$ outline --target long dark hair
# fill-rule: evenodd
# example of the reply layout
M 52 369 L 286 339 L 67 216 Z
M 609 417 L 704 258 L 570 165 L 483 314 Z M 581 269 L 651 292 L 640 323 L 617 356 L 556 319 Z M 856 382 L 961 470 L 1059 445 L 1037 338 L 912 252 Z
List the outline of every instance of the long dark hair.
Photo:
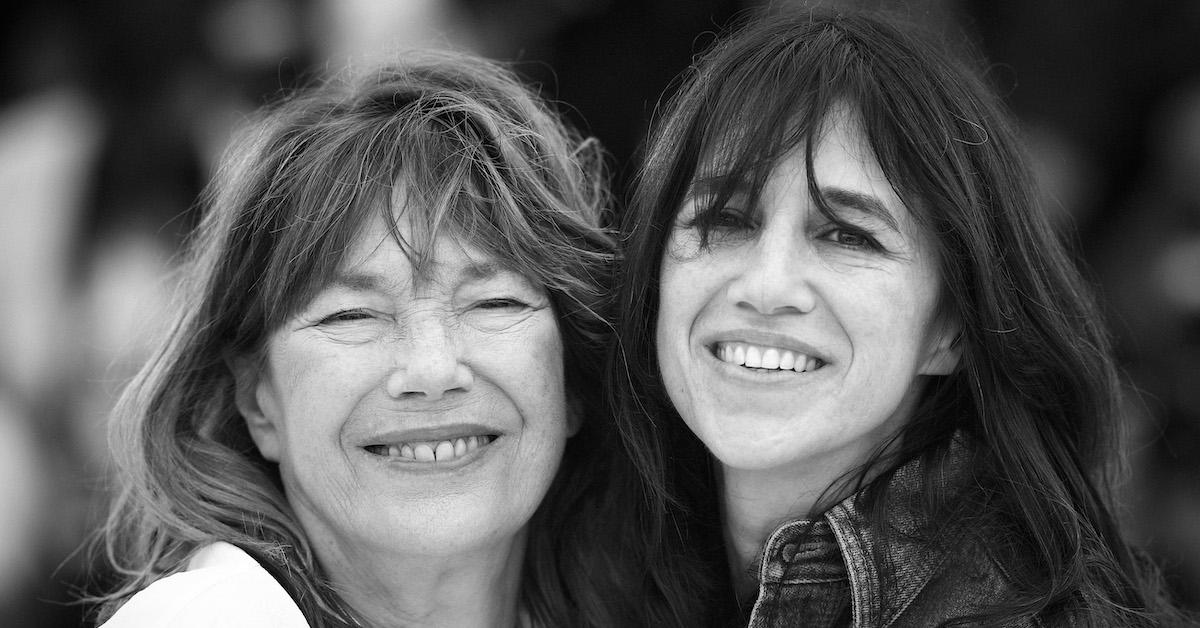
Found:
M 981 507 L 969 512 L 933 490 L 922 505 L 932 522 L 947 515 L 973 518 L 973 525 L 994 526 L 1028 568 L 1014 573 L 1017 595 L 969 621 L 1003 622 L 1020 616 L 1063 613 L 1104 624 L 1133 625 L 1150 621 L 1158 599 L 1157 584 L 1122 537 L 1110 503 L 1121 418 L 1121 385 L 1098 310 L 1066 247 L 1034 199 L 1033 186 L 1011 117 L 975 68 L 891 19 L 865 14 L 804 12 L 755 16 L 708 51 L 689 72 L 656 124 L 622 229 L 627 246 L 618 281 L 621 347 L 609 354 L 614 399 L 623 434 L 661 502 L 661 513 L 688 513 L 696 540 L 687 547 L 715 548 L 712 474 L 700 443 L 688 431 L 664 392 L 655 354 L 654 328 L 659 300 L 659 270 L 671 223 L 698 168 L 715 167 L 731 183 L 759 190 L 779 158 L 797 147 L 809 156 L 809 183 L 814 203 L 823 207 L 811 167 L 814 135 L 830 111 L 844 103 L 859 113 L 865 137 L 892 186 L 933 241 L 944 286 L 942 307 L 961 322 L 961 362 L 956 373 L 933 379 L 900 438 L 856 473 L 861 504 L 875 522 L 883 521 L 884 487 L 900 464 L 921 458 L 929 487 L 954 434 L 964 435 L 973 448 L 968 476 L 976 479 Z M 733 190 L 717 191 L 716 209 Z
M 583 416 L 582 429 L 568 443 L 558 476 L 530 524 L 521 596 L 533 624 L 546 626 L 685 625 L 693 613 L 665 583 L 663 563 L 645 555 L 636 532 L 640 527 L 637 473 L 618 442 L 597 384 L 611 329 L 606 319 L 615 243 L 605 225 L 610 207 L 601 154 L 594 141 L 578 138 L 506 68 L 464 54 L 426 53 L 291 95 L 265 113 L 230 150 L 206 197 L 205 214 L 182 272 L 181 300 L 167 339 L 126 391 L 116 410 L 113 444 L 122 482 L 105 531 L 103 551 L 121 581 L 116 589 L 98 597 L 106 614 L 153 581 L 180 570 L 194 550 L 214 541 L 228 541 L 253 555 L 286 588 L 312 626 L 345 625 L 357 620 L 327 580 L 281 489 L 277 467 L 260 457 L 235 406 L 230 357 L 260 353 L 265 338 L 331 277 L 362 224 L 376 211 L 390 222 L 394 182 L 403 179 L 418 225 L 406 248 L 416 264 L 444 225 L 546 287 L 563 337 L 567 392 Z

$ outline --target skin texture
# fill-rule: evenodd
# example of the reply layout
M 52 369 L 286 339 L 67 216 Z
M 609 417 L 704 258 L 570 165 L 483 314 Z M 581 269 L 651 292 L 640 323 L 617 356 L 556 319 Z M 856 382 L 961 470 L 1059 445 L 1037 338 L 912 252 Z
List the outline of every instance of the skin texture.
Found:
M 428 272 L 420 276 L 378 216 L 365 227 L 335 278 L 304 308 L 268 338 L 265 360 L 239 364 L 239 406 L 263 456 L 279 463 L 285 491 L 322 564 L 354 608 L 384 626 L 411 620 L 434 625 L 503 625 L 514 616 L 526 525 L 557 472 L 566 440 L 573 432 L 564 385 L 561 342 L 556 316 L 543 289 L 467 243 L 447 234 L 436 239 Z M 473 434 L 499 437 L 456 461 L 417 462 L 369 450 L 372 445 L 450 439 Z M 402 215 L 400 232 L 412 233 Z
M 662 377 L 675 408 L 720 463 L 727 531 L 735 555 L 751 559 L 773 528 L 786 519 L 806 516 L 818 496 L 838 477 L 854 468 L 909 418 L 925 375 L 948 373 L 956 364 L 952 327 L 937 315 L 941 283 L 928 239 L 894 191 L 863 141 L 855 112 L 842 107 L 830 113 L 814 147 L 813 164 L 819 188 L 841 225 L 821 213 L 809 193 L 802 146 L 778 161 L 755 208 L 747 206 L 748 195 L 734 195 L 711 228 L 709 248 L 702 248 L 692 220 L 707 186 L 698 178 L 677 218 L 661 266 L 661 294 L 656 341 Z M 812 356 L 821 360 L 812 371 L 751 369 L 718 359 L 721 343 L 740 343 Z

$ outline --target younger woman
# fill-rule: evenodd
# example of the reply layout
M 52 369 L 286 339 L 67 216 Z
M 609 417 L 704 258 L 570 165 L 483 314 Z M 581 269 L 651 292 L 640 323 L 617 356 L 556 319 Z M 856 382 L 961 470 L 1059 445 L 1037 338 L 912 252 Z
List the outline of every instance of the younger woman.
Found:
M 1039 208 L 1010 117 L 975 72 L 925 40 L 876 16 L 813 14 L 761 16 L 705 54 L 668 107 L 648 147 L 636 197 L 623 226 L 630 239 L 618 291 L 624 351 L 612 363 L 624 432 L 633 451 L 692 519 L 687 546 L 711 558 L 723 548 L 733 603 L 714 603 L 714 618 L 732 615 L 753 626 L 1138 625 L 1153 623 L 1158 599 L 1137 558 L 1122 537 L 1110 502 L 1109 473 L 1115 454 L 1121 390 L 1097 310 L 1071 259 Z

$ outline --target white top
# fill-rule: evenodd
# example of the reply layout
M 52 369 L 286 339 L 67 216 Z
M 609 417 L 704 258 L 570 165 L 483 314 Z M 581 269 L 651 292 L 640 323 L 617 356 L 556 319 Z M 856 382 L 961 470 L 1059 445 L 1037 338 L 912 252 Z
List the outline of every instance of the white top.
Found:
M 136 628 L 164 626 L 191 628 L 218 626 L 229 627 L 310 628 L 297 606 L 279 583 L 248 554 L 229 543 L 217 542 L 200 549 L 188 562 L 186 570 L 158 580 L 136 594 L 117 611 L 101 628 Z

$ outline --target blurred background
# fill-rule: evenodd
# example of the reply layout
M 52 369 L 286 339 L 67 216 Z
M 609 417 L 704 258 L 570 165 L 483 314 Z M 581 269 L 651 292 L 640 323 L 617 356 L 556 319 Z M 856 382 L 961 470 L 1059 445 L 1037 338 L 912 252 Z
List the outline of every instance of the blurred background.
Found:
M 89 581 L 85 541 L 98 527 L 109 495 L 105 415 L 159 328 L 177 248 L 197 217 L 193 203 L 230 134 L 247 113 L 298 83 L 416 46 L 457 47 L 511 62 L 573 121 L 608 146 L 619 191 L 629 182 L 635 152 L 661 94 L 721 25 L 754 1 L 710 0 L 41 0 L 6 9 L 0 22 L 0 625 L 83 626 L 88 609 L 70 602 Z M 1200 606 L 1200 1 L 907 0 L 900 2 L 807 2 L 803 4 L 885 7 L 930 25 L 954 42 L 973 42 L 991 61 L 989 75 L 1023 123 L 1050 211 L 1073 239 L 1109 310 L 1123 365 L 1138 395 L 1128 410 L 1134 438 L 1122 508 L 1135 536 L 1161 564 L 1178 599 L 1191 609 Z

